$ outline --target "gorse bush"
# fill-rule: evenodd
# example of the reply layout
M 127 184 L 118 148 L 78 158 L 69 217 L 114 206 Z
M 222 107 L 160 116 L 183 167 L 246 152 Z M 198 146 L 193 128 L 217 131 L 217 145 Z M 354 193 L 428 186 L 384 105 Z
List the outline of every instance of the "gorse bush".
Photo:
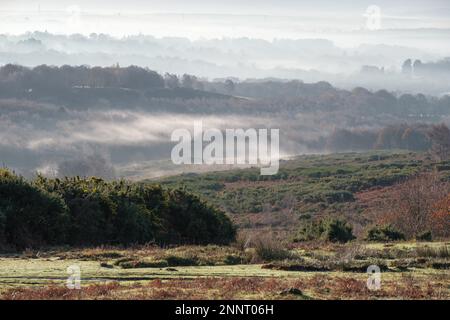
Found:
M 416 236 L 416 240 L 419 241 L 431 241 L 433 240 L 433 236 L 431 231 L 424 231 Z
M 3 169 L 0 172 L 0 247 L 13 246 L 23 247 L 36 246 L 46 244 L 50 245 L 64 242 L 64 234 L 66 233 L 70 220 L 68 209 L 60 195 L 36 187 L 30 184 L 23 179 Z
M 235 228 L 224 213 L 206 204 L 197 197 L 180 190 L 166 190 L 157 185 L 141 184 L 122 181 L 109 182 L 96 178 L 82 179 L 78 178 L 48 179 L 41 177 L 29 182 L 5 170 L 0 170 L 0 245 L 21 248 L 63 244 L 76 245 L 128 244 L 154 242 L 164 244 L 176 244 L 185 243 L 204 244 L 209 243 L 226 244 L 235 238 Z
M 333 242 L 347 242 L 356 239 L 352 232 L 352 227 L 346 222 L 342 220 L 336 219 L 332 219 L 325 222 L 324 232 L 322 235 L 323 239 Z
M 301 227 L 294 239 L 294 242 L 298 242 L 316 240 L 320 239 L 324 231 L 324 225 L 322 221 L 313 221 L 307 220 Z
M 164 225 L 168 231 L 169 239 L 178 243 L 189 243 L 204 244 L 209 243 L 224 244 L 235 238 L 235 229 L 228 217 L 221 211 L 199 200 L 198 197 L 180 190 L 172 190 L 167 193 L 169 201 L 167 203 L 167 213 Z
M 330 218 L 312 222 L 310 221 L 303 225 L 294 239 L 294 242 L 306 241 L 315 240 L 324 240 L 332 242 L 340 242 L 344 243 L 355 239 L 355 237 L 352 232 L 352 228 L 349 224 L 342 220 Z
M 371 241 L 392 241 L 405 240 L 405 235 L 394 227 L 390 225 L 385 225 L 383 226 L 374 226 L 368 229 L 367 232 L 366 240 Z
M 164 230 L 161 220 L 167 215 L 167 195 L 160 187 L 128 183 L 123 181 L 109 183 L 97 178 L 83 179 L 77 178 L 57 179 L 53 180 L 40 177 L 33 183 L 38 187 L 61 195 L 70 211 L 70 226 L 67 232 L 67 243 L 74 245 L 83 245 L 113 243 L 129 244 L 134 243 L 143 243 L 162 239 Z

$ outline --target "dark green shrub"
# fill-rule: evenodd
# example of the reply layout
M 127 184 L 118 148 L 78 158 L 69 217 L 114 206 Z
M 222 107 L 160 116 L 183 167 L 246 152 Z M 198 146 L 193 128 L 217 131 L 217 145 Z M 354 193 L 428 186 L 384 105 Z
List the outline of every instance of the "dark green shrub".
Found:
M 304 224 L 294 239 L 294 242 L 316 240 L 320 239 L 333 242 L 347 242 L 355 239 L 355 238 L 352 232 L 352 227 L 344 221 L 337 219 L 326 219 L 312 222 L 308 222 Z
M 319 239 L 324 231 L 324 226 L 322 221 L 317 221 L 319 222 L 307 220 L 303 223 L 300 229 L 297 234 L 294 238 L 294 242 L 298 242 L 315 240 Z
M 115 221 L 115 242 L 126 244 L 135 243 L 145 243 L 157 241 L 163 237 L 166 232 L 163 225 L 164 214 L 167 209 L 167 196 L 160 186 L 141 185 L 129 185 L 125 187 L 118 182 L 115 189 L 117 190 L 112 193 L 117 204 L 117 215 Z
M 66 234 L 69 218 L 67 208 L 62 198 L 57 194 L 44 190 L 5 170 L 0 170 L 0 240 L 3 239 L 6 243 L 19 249 L 30 248 L 43 245 L 52 245 L 62 243 L 66 240 Z
M 368 229 L 367 231 L 366 240 L 371 241 L 394 241 L 405 240 L 405 235 L 390 225 L 386 225 L 382 226 L 374 226 Z
M 326 220 L 324 227 L 324 231 L 322 237 L 326 240 L 333 242 L 340 242 L 344 243 L 356 239 L 352 232 L 352 227 L 346 222 L 342 220 L 336 219 Z
M 173 239 L 178 243 L 186 243 L 205 244 L 210 243 L 223 244 L 227 244 L 234 240 L 236 234 L 236 230 L 225 213 L 213 207 L 208 205 L 197 197 L 180 190 L 169 191 L 169 201 L 166 219 L 166 230 L 168 230 L 168 240 Z
M 416 240 L 421 241 L 432 241 L 432 235 L 431 231 L 426 231 L 422 233 L 420 233 L 420 234 L 416 236 Z

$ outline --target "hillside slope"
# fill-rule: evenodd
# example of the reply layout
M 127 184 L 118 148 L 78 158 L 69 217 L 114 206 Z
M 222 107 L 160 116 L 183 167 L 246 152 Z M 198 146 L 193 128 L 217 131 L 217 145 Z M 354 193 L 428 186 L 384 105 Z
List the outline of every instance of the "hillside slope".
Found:
M 443 176 L 448 173 L 449 166 L 445 163 L 436 163 L 428 155 L 419 153 L 378 151 L 367 153 L 345 153 L 341 154 L 300 156 L 292 160 L 281 162 L 279 174 L 272 176 L 260 176 L 257 168 L 245 169 L 199 174 L 187 174 L 161 179 L 162 183 L 167 186 L 182 186 L 225 210 L 242 230 L 273 230 L 283 233 L 295 230 L 302 221 L 325 216 L 332 216 L 344 218 L 353 224 L 356 233 L 360 234 L 365 227 L 373 221 L 372 206 L 377 204 L 374 198 L 382 198 L 392 185 L 420 172 L 438 169 Z

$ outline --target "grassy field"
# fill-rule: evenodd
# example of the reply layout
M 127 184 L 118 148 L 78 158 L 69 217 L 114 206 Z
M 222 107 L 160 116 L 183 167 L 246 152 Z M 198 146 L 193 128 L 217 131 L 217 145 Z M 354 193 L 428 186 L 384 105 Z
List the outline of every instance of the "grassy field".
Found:
M 186 246 L 168 249 L 153 247 L 143 247 L 131 249 L 103 248 L 68 250 L 61 249 L 38 252 L 29 251 L 14 255 L 3 255 L 0 259 L 0 299 L 7 299 L 391 299 L 450 299 L 450 243 L 441 242 L 425 243 L 407 242 L 390 244 L 349 243 L 344 245 L 332 244 L 303 244 L 287 250 L 281 259 L 262 259 L 254 248 L 241 249 L 236 247 L 200 246 Z M 366 267 L 376 263 L 381 269 L 381 290 L 371 291 L 366 287 L 367 276 Z M 66 288 L 67 267 L 77 265 L 81 272 L 81 290 Z

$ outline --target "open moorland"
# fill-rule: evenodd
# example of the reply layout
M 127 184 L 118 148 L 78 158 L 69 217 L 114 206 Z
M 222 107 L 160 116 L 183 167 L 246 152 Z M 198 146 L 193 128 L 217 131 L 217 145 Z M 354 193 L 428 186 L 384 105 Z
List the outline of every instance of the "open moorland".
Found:
M 73 243 L 5 251 L 0 258 L 0 299 L 392 299 L 450 299 L 450 244 L 448 240 L 448 210 L 441 216 L 439 203 L 446 200 L 448 192 L 446 188 L 450 166 L 447 162 L 436 162 L 428 154 L 403 152 L 380 152 L 303 156 L 282 163 L 280 171 L 276 176 L 268 177 L 260 176 L 257 168 L 198 174 L 187 174 L 142 183 L 153 191 L 159 182 L 162 187 L 157 194 L 162 197 L 167 192 L 168 200 L 181 201 L 172 190 L 188 190 L 199 196 L 199 200 L 187 197 L 198 204 L 204 215 L 219 217 L 218 213 L 200 205 L 204 200 L 223 210 L 237 227 L 235 239 L 227 238 L 227 244 L 186 245 L 163 243 L 165 238 L 153 243 L 120 245 L 78 245 Z M 411 212 L 412 208 L 418 208 L 426 215 L 430 211 L 430 218 L 416 228 L 412 221 L 404 219 L 400 212 Z M 370 290 L 367 284 L 369 266 L 378 266 L 381 283 L 378 290 Z M 74 267 L 80 271 L 80 289 L 69 289 L 66 285 Z M 429 193 L 436 186 L 443 191 L 444 196 L 437 200 L 429 199 Z M 185 207 L 186 203 L 177 201 L 176 213 L 194 214 Z M 410 197 L 423 199 L 418 206 L 408 200 L 409 193 L 402 193 L 404 186 L 409 192 L 418 191 Z M 173 233 L 188 242 L 196 241 L 186 235 Z M 91 185 L 82 183 L 83 188 L 99 188 L 98 184 Z M 168 209 L 160 214 L 171 215 L 176 214 Z M 45 179 L 42 186 L 54 185 Z M 67 191 L 63 196 L 70 207 Z M 214 237 L 203 241 L 215 242 Z M 112 186 L 121 190 L 121 184 Z M 201 222 L 200 214 L 194 218 Z
M 79 250 L 59 250 L 44 252 L 26 252 L 17 255 L 3 256 L 0 260 L 0 298 L 5 299 L 388 299 L 450 299 L 450 243 L 439 242 L 429 243 L 403 242 L 405 243 L 386 244 L 302 245 L 279 253 L 277 258 L 263 253 L 263 248 L 241 250 L 235 247 L 201 246 L 186 246 L 169 249 L 150 247 L 127 249 L 98 248 Z M 381 270 L 381 286 L 379 290 L 369 290 L 366 284 L 369 276 L 365 271 L 370 264 L 377 264 Z M 81 290 L 66 288 L 67 268 L 74 265 L 79 266 L 81 273 Z

